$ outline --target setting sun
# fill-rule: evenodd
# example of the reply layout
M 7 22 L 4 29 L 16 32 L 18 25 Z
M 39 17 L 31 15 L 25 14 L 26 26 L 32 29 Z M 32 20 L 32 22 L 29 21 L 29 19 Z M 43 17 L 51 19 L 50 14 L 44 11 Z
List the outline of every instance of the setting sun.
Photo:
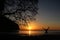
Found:
M 28 30 L 31 30 L 33 28 L 29 27 L 28 26 Z
M 42 26 L 44 25 L 38 23 L 35 21 L 28 23 L 28 26 L 25 26 L 23 25 L 19 27 L 20 29 L 19 33 L 25 35 L 30 35 L 28 36 L 32 35 L 36 35 L 41 34 L 41 33 L 41 32 L 37 32 L 42 30 Z M 42 32 L 42 33 L 42 34 L 44 33 Z
M 23 26 L 23 25 L 19 27 L 20 29 L 21 30 L 25 30 L 23 31 L 27 30 L 25 31 L 29 30 L 28 31 L 30 30 L 34 31 L 35 30 L 42 30 L 42 25 L 38 23 L 33 21 L 33 22 L 28 23 L 28 26 Z

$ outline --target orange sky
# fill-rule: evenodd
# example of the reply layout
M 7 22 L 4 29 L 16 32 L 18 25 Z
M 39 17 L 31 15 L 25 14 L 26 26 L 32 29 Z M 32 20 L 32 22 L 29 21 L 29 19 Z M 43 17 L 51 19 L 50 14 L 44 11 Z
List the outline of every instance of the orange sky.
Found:
M 32 21 L 34 22 L 30 22 L 29 27 L 20 27 L 20 31 L 21 29 L 24 30 L 28 30 L 30 26 L 31 31 L 32 30 L 43 30 L 43 28 L 41 27 L 47 28 L 47 26 L 49 26 L 50 29 L 48 30 L 60 30 L 60 26 L 59 28 L 60 25 L 58 24 L 59 25 L 55 24 L 47 24 L 49 25 L 43 24 L 36 21 Z

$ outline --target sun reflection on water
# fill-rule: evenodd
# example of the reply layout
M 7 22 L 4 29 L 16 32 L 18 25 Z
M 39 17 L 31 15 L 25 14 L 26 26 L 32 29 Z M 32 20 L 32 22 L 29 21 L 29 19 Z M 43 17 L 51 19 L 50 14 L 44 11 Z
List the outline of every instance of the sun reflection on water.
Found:
M 27 27 L 22 26 L 21 28 L 20 26 L 19 34 L 27 36 L 34 36 L 39 35 L 43 35 L 45 33 L 42 31 L 38 31 L 41 30 L 41 27 L 38 27 L 38 25 L 34 23 L 30 23 L 30 25 L 29 23 Z
M 28 31 L 30 36 L 31 32 L 31 31 Z
M 23 35 L 24 37 L 24 35 L 27 36 L 32 36 L 43 35 L 45 33 L 42 31 L 19 31 L 19 34 Z

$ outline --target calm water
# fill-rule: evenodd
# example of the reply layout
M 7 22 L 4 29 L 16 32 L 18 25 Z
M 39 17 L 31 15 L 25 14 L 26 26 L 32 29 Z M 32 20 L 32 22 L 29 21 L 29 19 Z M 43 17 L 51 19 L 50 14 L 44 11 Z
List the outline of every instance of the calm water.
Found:
M 31 36 L 42 35 L 45 33 L 42 31 L 38 32 L 40 31 L 19 31 L 19 35 L 20 34 L 24 36 L 28 36 L 26 35 Z
M 45 31 L 21 31 L 17 32 L 9 32 L 11 33 L 7 32 L 0 32 L 0 34 L 11 34 L 15 35 L 18 34 L 22 36 L 36 36 L 41 35 L 45 35 Z M 60 31 L 48 31 L 47 35 L 60 35 Z
M 45 33 L 45 31 L 19 31 L 19 34 L 23 36 L 33 36 L 44 35 Z M 60 31 L 48 31 L 48 33 L 46 34 L 51 35 L 60 35 Z

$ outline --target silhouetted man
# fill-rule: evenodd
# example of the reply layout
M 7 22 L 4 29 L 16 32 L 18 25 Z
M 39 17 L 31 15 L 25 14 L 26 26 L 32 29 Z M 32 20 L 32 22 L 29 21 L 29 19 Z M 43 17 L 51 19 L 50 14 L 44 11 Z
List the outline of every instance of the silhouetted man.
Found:
M 42 29 L 46 32 L 44 33 L 48 33 L 49 27 L 48 28 L 44 28 Z

